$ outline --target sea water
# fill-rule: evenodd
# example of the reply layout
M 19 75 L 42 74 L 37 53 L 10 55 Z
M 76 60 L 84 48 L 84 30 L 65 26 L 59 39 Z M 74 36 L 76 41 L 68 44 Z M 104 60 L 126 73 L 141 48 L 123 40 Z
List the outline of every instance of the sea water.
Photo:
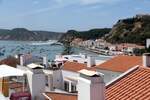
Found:
M 1 39 L 0 44 L 0 59 L 3 59 L 9 56 L 13 56 L 19 54 L 23 54 L 30 53 L 34 55 L 41 56 L 45 56 L 49 59 L 47 60 L 53 60 L 55 57 L 55 55 L 59 55 L 63 52 L 64 48 L 64 46 L 62 45 L 52 45 L 52 44 L 57 42 L 56 40 L 44 41 L 45 42 L 41 41 L 2 41 Z M 77 48 L 74 48 L 72 49 L 74 54 L 84 53 L 92 55 L 98 55 L 94 53 L 92 53 L 92 52 Z M 102 60 L 108 59 L 111 57 L 101 56 L 96 56 L 100 59 L 104 59 Z

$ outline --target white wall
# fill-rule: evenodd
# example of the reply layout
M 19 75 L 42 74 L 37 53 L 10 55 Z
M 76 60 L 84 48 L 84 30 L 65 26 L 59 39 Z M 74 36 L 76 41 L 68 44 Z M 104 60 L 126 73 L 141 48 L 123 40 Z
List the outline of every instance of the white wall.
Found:
M 92 56 L 88 56 L 87 59 L 87 67 L 89 67 L 89 68 L 94 66 L 96 64 L 95 59 L 96 58 Z
M 53 91 L 54 90 L 53 85 L 53 75 L 47 75 L 48 79 L 48 86 L 50 91 Z
M 53 73 L 53 87 L 57 88 L 58 89 L 62 89 L 63 85 L 63 79 L 62 70 L 54 70 Z
M 104 75 L 104 82 L 107 83 L 119 76 L 119 75 L 123 73 L 119 72 L 117 72 L 109 71 L 105 70 L 97 69 L 97 72 L 103 73 Z M 63 75 L 63 80 L 65 77 L 69 77 L 74 78 L 72 77 L 76 78 L 79 77 L 79 73 L 65 70 L 62 71 Z M 77 90 L 78 90 L 78 89 L 77 88 Z
M 78 100 L 90 100 L 90 91 L 89 93 L 90 87 L 90 82 L 91 81 L 85 80 L 89 82 L 85 83 L 84 80 L 83 82 L 81 78 L 79 81 L 78 79 L 78 86 L 77 84 L 78 90 L 78 94 L 81 94 L 79 95 L 81 96 L 78 95 Z
M 103 73 L 104 75 L 104 82 L 107 83 L 119 76 L 119 75 L 123 73 L 119 72 L 117 72 L 109 71 L 105 70 L 97 69 L 97 72 Z
M 81 76 L 77 79 L 79 79 L 78 82 L 78 100 L 105 100 L 105 83 L 103 81 L 102 77 L 92 77 L 86 76 L 85 78 Z
M 79 73 L 75 72 L 68 71 L 66 70 L 62 70 L 63 75 L 63 79 L 64 79 L 66 78 L 64 77 L 77 78 L 79 77 Z M 64 88 L 64 83 L 63 85 L 63 90 Z M 78 92 L 78 87 L 77 90 Z M 64 81 L 65 81 L 66 80 L 64 80 Z
M 26 55 L 21 55 L 20 58 L 20 65 L 23 65 L 21 66 L 26 65 L 32 63 L 36 63 L 34 62 L 39 63 L 43 63 L 43 57 L 31 55 L 32 54 L 24 54 Z M 46 59 L 45 58 L 45 60 L 46 60 Z
M 63 78 L 68 77 L 79 77 L 79 73 L 70 71 L 64 70 L 62 70 L 63 76 Z
M 44 96 L 41 94 L 45 92 L 45 75 L 43 74 L 34 74 L 31 72 L 27 72 L 27 77 L 29 85 L 30 91 L 32 96 L 32 100 L 36 100 L 34 99 L 39 100 L 44 100 Z

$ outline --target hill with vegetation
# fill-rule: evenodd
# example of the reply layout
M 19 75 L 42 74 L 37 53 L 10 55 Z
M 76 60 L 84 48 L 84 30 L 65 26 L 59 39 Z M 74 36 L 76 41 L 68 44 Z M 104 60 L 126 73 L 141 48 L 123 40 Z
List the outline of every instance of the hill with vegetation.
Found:
M 132 18 L 122 19 L 117 22 L 113 27 L 109 34 L 107 35 L 105 39 L 109 42 L 114 43 L 134 43 L 138 44 L 145 45 L 145 40 L 148 38 L 150 38 L 150 15 L 136 15 L 136 16 Z
M 8 30 L 4 29 L 0 29 L 0 40 L 10 40 L 25 41 L 39 41 L 54 40 L 59 40 L 60 38 L 60 37 L 64 34 L 55 32 L 41 31 L 31 31 L 24 28 L 14 28 L 16 29 Z
M 69 43 L 73 41 L 74 39 L 79 38 L 83 39 L 84 40 L 93 39 L 97 39 L 102 37 L 109 33 L 111 29 L 109 28 L 104 28 L 102 29 L 92 29 L 88 31 L 82 31 L 70 30 L 63 35 L 60 39 L 60 42 L 69 42 Z
M 63 43 L 69 43 L 73 41 L 74 39 L 79 38 L 83 40 L 94 39 L 92 40 L 102 38 L 107 40 L 108 42 L 113 43 L 133 43 L 143 45 L 145 45 L 145 40 L 148 38 L 150 38 L 150 15 L 137 15 L 134 17 L 125 19 L 121 19 L 114 25 L 112 29 L 111 28 L 107 28 L 93 29 L 86 31 L 82 31 L 70 30 L 63 34 L 62 33 L 43 31 L 31 31 L 24 28 L 16 28 L 11 30 L 1 29 L 0 30 L 0 40 L 12 40 L 29 41 L 39 41 L 54 40 L 58 40 Z

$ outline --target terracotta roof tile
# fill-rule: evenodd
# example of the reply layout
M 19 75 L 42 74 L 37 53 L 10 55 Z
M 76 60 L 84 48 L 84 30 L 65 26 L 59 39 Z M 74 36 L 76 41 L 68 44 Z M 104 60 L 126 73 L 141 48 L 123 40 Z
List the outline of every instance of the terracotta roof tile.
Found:
M 60 93 L 50 92 L 46 92 L 48 93 L 44 93 L 50 98 L 52 99 L 50 100 L 77 100 L 77 95 L 70 94 Z M 46 99 L 48 99 L 47 96 Z
M 124 56 L 120 55 L 118 56 L 117 56 L 101 64 L 96 66 L 96 68 L 101 69 L 113 71 L 118 72 L 124 72 L 133 67 L 137 65 L 142 65 L 142 57 L 140 56 Z
M 86 64 L 76 62 L 72 62 L 68 61 L 64 63 L 64 65 L 63 70 L 74 71 L 72 72 L 77 72 L 83 69 L 94 70 L 95 71 L 96 70 L 95 67 L 88 68 Z
M 106 88 L 106 100 L 150 100 L 150 70 L 149 68 L 139 67 L 132 72 L 127 75 L 119 80 L 118 80 L 114 83 L 111 85 L 107 87 Z
M 13 57 L 11 57 L 11 56 L 7 58 L 0 61 L 0 65 L 3 64 L 10 65 L 8 66 L 16 67 L 17 65 L 18 63 L 19 65 L 19 59 L 17 59 Z

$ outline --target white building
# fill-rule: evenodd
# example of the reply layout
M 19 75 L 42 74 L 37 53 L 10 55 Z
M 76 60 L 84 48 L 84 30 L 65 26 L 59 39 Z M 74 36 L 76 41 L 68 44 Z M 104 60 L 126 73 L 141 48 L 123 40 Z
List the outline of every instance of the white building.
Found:
M 78 73 L 77 72 L 82 69 L 87 69 L 99 71 L 99 72 L 104 73 L 105 77 L 104 79 L 106 83 L 117 77 L 119 75 L 132 67 L 138 65 L 139 63 L 140 65 L 142 61 L 141 57 L 133 56 L 124 56 L 120 55 L 120 56 L 113 57 L 112 59 L 105 61 L 107 62 L 103 61 L 98 61 L 93 59 L 89 59 L 89 61 L 86 59 L 87 63 L 83 63 L 83 61 L 81 60 L 68 60 L 65 64 L 64 62 L 63 73 L 64 78 L 65 76 L 70 77 L 68 76 L 73 77 L 77 77 L 78 75 Z M 129 64 L 126 64 L 126 62 L 129 62 Z M 88 62 L 91 62 L 91 66 L 90 67 L 90 63 Z M 94 65 L 96 66 L 93 66 Z
M 150 61 L 150 54 L 144 54 L 143 57 L 143 63 L 142 67 L 141 64 L 136 66 L 132 67 L 116 78 L 114 79 L 110 82 L 105 85 L 104 81 L 103 80 L 103 74 L 93 71 L 86 70 L 84 69 L 80 71 L 79 70 L 78 85 L 78 93 L 73 94 L 71 93 L 52 92 L 46 92 L 42 94 L 45 96 L 46 100 L 61 100 L 63 97 L 63 100 L 114 100 L 112 99 L 117 100 L 117 99 L 124 100 L 130 100 L 134 99 L 143 100 L 149 100 L 150 95 L 149 92 L 149 88 L 150 80 L 149 82 L 150 68 L 149 69 Z M 126 62 L 127 65 L 132 65 L 128 62 Z M 130 58 L 129 60 L 131 60 Z M 137 92 L 134 92 L 135 91 Z
M 81 69 L 93 70 L 97 72 L 103 73 L 105 77 L 104 78 L 105 83 L 107 83 L 109 82 L 120 75 L 121 74 L 132 67 L 141 64 L 142 60 L 141 57 L 133 56 L 118 56 L 114 57 L 111 59 L 106 61 L 102 60 L 96 60 L 94 56 L 90 56 L 81 54 L 77 55 L 65 55 L 63 56 L 57 55 L 55 60 L 56 62 L 54 66 L 49 66 L 50 69 L 45 69 L 44 71 L 46 75 L 47 73 L 47 82 L 52 81 L 53 84 L 49 84 L 49 90 L 60 89 L 64 90 L 67 92 L 74 92 L 78 91 L 76 86 L 77 84 L 77 79 L 79 76 L 79 75 L 78 71 L 83 70 Z M 130 64 L 126 64 L 127 61 Z
M 18 64 L 18 69 L 20 69 L 26 72 L 27 81 L 28 85 L 28 89 L 32 96 L 32 99 L 36 99 L 43 100 L 43 95 L 40 94 L 44 92 L 44 96 L 50 100 L 52 99 L 50 98 L 49 98 L 48 94 L 52 95 L 56 95 L 56 93 L 61 96 L 63 95 L 67 95 L 72 98 L 75 98 L 73 99 L 65 99 L 68 100 L 84 100 L 82 99 L 89 100 L 105 100 L 105 83 L 108 84 L 108 83 L 116 78 L 129 69 L 135 66 L 143 64 L 142 63 L 142 57 L 130 56 L 117 56 L 112 58 L 112 59 L 98 63 L 94 56 L 89 56 L 85 57 L 85 55 L 75 55 L 71 56 L 67 55 L 68 56 L 60 56 L 55 58 L 56 62 L 50 63 L 48 63 L 48 67 L 45 68 L 44 66 L 34 63 L 26 64 L 25 66 L 19 65 Z M 79 93 L 77 98 L 77 92 Z M 147 66 L 147 63 L 144 64 Z M 55 99 L 58 100 L 60 99 Z
M 47 57 L 43 57 L 37 56 L 30 54 L 23 54 L 25 55 L 21 55 L 20 58 L 20 64 L 21 66 L 25 66 L 32 63 L 42 64 L 44 67 L 47 67 L 48 62 Z
M 105 82 L 104 84 L 103 74 L 93 71 L 89 71 L 84 69 L 79 71 L 80 74 L 78 80 L 78 100 L 105 100 Z

